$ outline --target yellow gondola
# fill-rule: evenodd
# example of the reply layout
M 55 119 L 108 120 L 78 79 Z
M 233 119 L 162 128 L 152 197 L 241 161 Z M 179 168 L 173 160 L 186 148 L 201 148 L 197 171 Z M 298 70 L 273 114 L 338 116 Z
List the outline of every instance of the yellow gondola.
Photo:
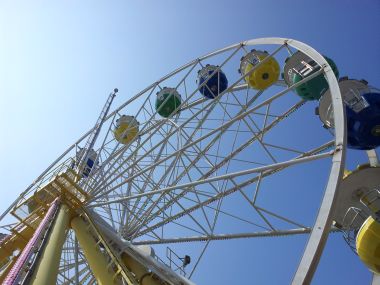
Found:
M 376 221 L 370 216 L 363 224 L 358 233 L 356 240 L 356 244 L 357 252 L 360 258 L 370 270 L 377 274 L 380 274 L 380 224 Z
M 123 144 L 127 144 L 134 140 L 136 138 L 139 131 L 139 122 L 134 118 L 136 117 L 132 116 L 123 115 L 118 119 L 116 121 L 116 127 L 114 131 L 114 136 L 117 141 Z
M 253 50 L 244 56 L 241 61 L 239 72 L 242 74 L 246 74 L 250 72 L 253 68 L 257 68 L 255 70 L 245 77 L 245 80 L 251 88 L 259 90 L 263 90 L 267 88 L 273 84 L 278 80 L 280 73 L 280 68 L 278 62 L 274 58 L 270 58 L 259 66 L 255 67 L 269 55 L 266 51 Z

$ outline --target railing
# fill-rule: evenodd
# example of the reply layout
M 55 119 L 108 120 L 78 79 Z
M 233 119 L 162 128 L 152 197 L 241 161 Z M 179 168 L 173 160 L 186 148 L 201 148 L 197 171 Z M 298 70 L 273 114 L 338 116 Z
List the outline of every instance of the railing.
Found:
M 362 210 L 362 209 L 354 207 L 350 207 L 347 211 L 344 217 L 343 222 L 342 228 L 341 230 L 343 234 L 343 238 L 354 253 L 357 254 L 356 249 L 356 237 L 362 224 L 363 224 L 368 217 L 369 215 Z

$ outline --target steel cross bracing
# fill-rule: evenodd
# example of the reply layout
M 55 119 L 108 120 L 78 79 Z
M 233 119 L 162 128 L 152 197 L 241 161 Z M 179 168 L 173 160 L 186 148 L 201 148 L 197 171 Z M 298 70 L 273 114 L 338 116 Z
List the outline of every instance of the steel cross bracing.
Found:
M 57 284 L 87 284 L 83 282 L 88 278 L 92 278 L 92 274 L 89 266 L 82 252 L 78 246 L 76 246 L 77 242 L 74 232 L 71 229 L 68 234 L 67 238 L 62 250 L 61 263 L 59 270 L 59 272 Z
M 250 110 L 238 115 L 232 120 L 212 131 L 192 142 L 188 144 L 181 149 L 174 152 L 160 160 L 161 161 L 156 162 L 148 167 L 147 170 L 152 169 L 159 164 L 163 162 L 180 153 L 182 150 L 192 146 L 201 141 L 207 138 L 221 130 L 221 134 L 225 131 L 222 131 L 226 129 L 232 124 L 245 116 L 249 115 L 249 114 L 251 110 Z M 117 179 L 120 174 L 118 176 L 112 179 L 111 180 L 108 184 L 98 186 L 98 188 L 102 187 L 106 187 L 108 186 Z M 128 180 L 132 180 L 132 179 L 140 174 L 141 173 L 137 173 L 132 176 L 133 177 L 128 178 Z M 275 96 L 274 97 L 276 98 L 286 93 L 284 92 L 280 92 L 280 93 Z M 102 194 L 105 195 L 112 191 L 112 188 L 105 193 Z M 117 188 L 122 185 L 120 185 L 119 183 L 118 185 L 114 186 L 114 188 Z M 252 110 L 255 110 L 259 108 L 257 106 L 256 108 L 252 108 Z M 169 136 L 163 140 L 166 141 L 170 136 Z M 274 100 L 272 96 L 270 101 Z M 143 158 L 141 157 L 138 161 L 139 161 Z M 102 196 L 99 196 L 95 198 L 98 198 Z M 150 150 L 153 151 L 154 149 Z M 125 159 L 124 162 L 126 162 Z M 263 106 L 258 106 L 261 107 Z M 147 155 L 146 153 L 145 156 Z
M 338 169 L 340 161 L 336 154 L 340 151 L 328 149 L 334 148 L 334 141 L 318 141 L 303 145 L 272 139 L 294 117 L 303 112 L 304 101 L 298 101 L 294 94 L 289 94 L 294 88 L 322 73 L 330 72 L 325 62 L 309 48 L 295 41 L 282 39 L 263 39 L 240 43 L 196 59 L 154 83 L 107 115 L 109 108 L 100 115 L 104 131 L 95 136 L 99 126 L 95 127 L 82 137 L 51 165 L 24 193 L 24 197 L 14 203 L 20 203 L 32 193 L 62 169 L 59 163 L 73 156 L 73 150 L 81 145 L 86 149 L 94 148 L 97 153 L 99 164 L 81 184 L 84 190 L 91 194 L 91 198 L 85 203 L 87 208 L 91 209 L 121 235 L 129 239 L 135 244 L 159 244 L 206 241 L 199 253 L 194 255 L 190 277 L 203 257 L 211 240 L 264 237 L 300 234 L 309 234 L 313 230 L 312 221 L 306 223 L 300 219 L 292 217 L 285 211 L 262 203 L 262 197 L 267 193 L 267 182 L 292 168 L 302 169 L 298 165 L 328 163 L 332 156 Z M 292 47 L 301 48 L 323 66 L 320 71 L 288 88 L 281 79 L 272 89 L 256 92 L 243 83 L 245 74 L 231 80 L 228 89 L 212 101 L 199 97 L 199 89 L 203 86 L 194 86 L 194 80 L 197 69 L 203 67 L 207 61 L 216 58 L 220 69 L 229 74 L 231 67 L 236 69 L 240 57 L 246 55 L 251 44 L 268 44 L 276 43 L 269 56 L 284 57 L 283 51 L 293 53 Z M 82 253 L 76 245 L 75 237 L 72 232 L 68 237 L 62 252 L 60 272 L 58 277 L 60 284 L 91 284 L 95 281 Z M 154 107 L 155 94 L 163 86 L 173 86 L 183 97 L 180 113 L 169 118 L 160 118 Z M 122 145 L 113 138 L 116 119 L 123 114 L 132 115 L 140 122 L 139 136 L 127 145 Z M 254 214 L 248 217 L 228 207 L 228 202 L 237 200 L 251 209 Z M 221 225 L 228 218 L 245 225 L 238 233 L 225 229 L 221 232 Z M 339 177 L 335 171 L 329 181 Z M 342 138 L 341 130 L 337 131 L 338 140 Z M 320 242 L 323 238 L 310 238 Z M 181 233 L 174 237 L 172 231 Z M 316 257 L 322 250 L 313 253 Z M 309 269 L 304 277 L 314 270 Z M 321 228 L 326 229 L 327 221 Z M 94 142 L 87 148 L 89 141 Z M 265 64 L 267 58 L 259 64 Z
M 211 197 L 203 202 L 193 206 L 192 208 L 188 208 L 186 211 L 182 212 L 170 217 L 169 216 L 167 220 L 164 220 L 158 224 L 146 230 L 140 232 L 141 236 L 147 233 L 155 228 L 162 226 L 167 223 L 175 219 L 177 219 L 184 215 L 201 207 L 216 201 L 226 196 L 235 192 L 240 188 L 242 188 L 255 182 L 258 180 L 258 177 L 255 177 L 251 179 L 224 191 L 212 197 Z M 271 169 L 266 170 L 268 171 L 263 171 L 262 177 L 264 177 L 273 173 L 273 172 L 277 172 L 282 170 L 285 166 L 282 167 Z M 323 149 L 331 146 L 331 143 L 328 144 L 322 148 L 318 148 L 314 151 L 319 152 Z
M 198 92 L 198 91 L 200 87 L 205 85 L 207 83 L 205 82 L 200 86 L 188 96 L 187 95 L 187 99 L 182 103 L 185 104 Z M 238 47 L 220 66 L 221 69 L 227 61 L 232 58 L 232 56 L 236 54 L 240 49 L 240 47 Z M 155 110 L 148 121 L 152 120 L 153 116 L 157 115 L 157 113 Z M 140 111 L 145 109 L 143 105 L 139 110 L 137 113 L 138 115 L 140 112 Z M 162 126 L 165 122 L 163 119 L 159 125 L 160 126 Z M 198 62 L 195 62 L 195 63 L 191 69 L 192 70 Z M 142 144 L 146 143 L 148 139 L 148 138 L 142 143 Z M 187 77 L 189 73 L 188 72 L 185 76 L 185 78 Z M 213 74 L 214 74 L 218 71 L 216 69 Z M 229 88 L 233 88 L 235 86 L 233 85 Z M 201 111 L 199 111 L 196 113 L 201 113 Z M 142 132 L 145 130 L 143 129 L 140 131 Z M 180 81 L 184 82 L 184 79 Z M 213 102 L 208 103 L 211 105 L 212 103 Z M 152 93 L 154 89 L 150 92 Z M 117 144 L 115 148 L 119 145 Z M 234 84 L 237 85 L 237 84 L 238 83 Z M 103 187 L 105 186 L 103 185 L 102 185 Z
M 243 79 L 245 75 L 242 75 L 237 82 L 231 85 L 228 90 L 227 90 L 221 93 L 221 94 L 219 97 L 223 96 L 229 89 L 232 89 L 233 87 L 238 85 L 238 82 L 239 82 Z M 233 53 L 221 64 L 220 68 L 224 66 L 223 65 L 239 50 L 239 48 Z M 190 98 L 195 95 L 195 94 L 199 89 L 202 85 L 201 85 L 191 94 L 190 94 L 189 98 Z M 186 122 L 190 121 L 194 117 L 202 112 L 202 110 L 199 110 L 194 116 L 187 121 Z M 283 47 L 279 47 L 273 54 L 277 53 Z M 212 105 L 213 103 L 214 107 L 216 104 L 213 102 L 211 102 L 207 105 Z M 203 120 L 206 120 L 207 116 L 207 115 L 203 117 Z M 152 117 L 157 114 L 156 113 L 155 111 L 154 114 L 153 113 Z M 213 108 L 210 108 L 208 112 L 209 113 Z M 183 103 L 185 104 L 189 99 L 188 99 Z M 266 61 L 262 61 L 261 64 L 265 62 Z M 142 106 L 140 110 L 144 108 Z M 101 185 L 99 186 L 103 186 L 105 185 Z M 253 71 L 252 69 L 251 73 Z M 202 123 L 202 122 L 203 121 L 199 122 Z M 213 73 L 214 74 L 216 71 Z M 203 84 L 204 85 L 206 82 Z M 303 83 L 302 81 L 301 84 Z M 314 76 L 316 76 L 315 74 Z M 216 100 L 218 100 L 217 98 Z
M 224 161 L 229 161 L 231 158 L 253 142 L 257 136 L 258 135 L 256 135 L 251 138 L 239 148 L 237 149 L 233 152 L 227 157 L 223 159 L 224 160 L 220 162 L 218 167 L 215 167 L 213 171 L 210 171 L 206 177 L 211 176 L 212 172 L 216 170 L 220 167 L 226 162 Z M 288 111 L 281 116 L 276 120 L 272 122 L 272 124 L 264 129 L 260 134 L 264 134 L 265 132 L 270 130 L 270 128 L 274 126 L 281 120 L 287 116 L 292 112 L 298 108 L 302 104 L 297 104 Z M 198 161 L 202 156 L 203 154 L 204 153 L 200 152 L 197 159 Z M 178 153 L 184 153 L 183 150 L 185 148 L 178 150 Z M 179 181 L 174 181 L 176 182 L 172 184 L 174 184 Z

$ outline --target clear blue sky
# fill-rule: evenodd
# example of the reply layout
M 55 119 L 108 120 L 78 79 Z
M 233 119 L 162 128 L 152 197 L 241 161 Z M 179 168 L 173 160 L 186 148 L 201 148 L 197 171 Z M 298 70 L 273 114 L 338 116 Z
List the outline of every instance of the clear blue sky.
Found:
M 224 1 L 168 1 L 10 1 L 0 0 L 0 121 L 1 193 L 0 208 L 1 212 L 27 186 L 71 143 L 92 126 L 110 90 L 117 86 L 124 97 L 117 97 L 117 104 L 184 63 L 208 52 L 247 39 L 273 36 L 293 38 L 304 42 L 334 59 L 343 75 L 366 80 L 372 85 L 380 87 L 380 0 L 348 1 L 329 0 L 319 1 Z M 202 268 L 194 278 L 199 284 L 263 284 L 267 280 L 271 280 L 269 284 L 287 284 L 281 279 L 276 279 L 277 272 L 287 271 L 289 278 L 295 269 L 286 263 L 286 252 L 303 248 L 292 248 L 294 242 L 274 240 L 259 240 L 254 244 L 245 240 L 234 243 L 217 242 L 210 252 L 217 255 L 201 264 Z M 341 236 L 337 234 L 330 238 L 314 280 L 314 284 L 368 284 L 370 275 L 344 243 Z M 365 158 L 360 153 L 353 153 L 348 164 L 352 167 Z M 279 247 L 278 256 L 267 256 L 263 250 L 266 246 Z M 255 273 L 260 275 L 255 283 Z M 251 281 L 244 281 L 248 275 Z M 245 246 L 251 250 L 242 250 Z M 231 263 L 231 271 L 227 270 Z

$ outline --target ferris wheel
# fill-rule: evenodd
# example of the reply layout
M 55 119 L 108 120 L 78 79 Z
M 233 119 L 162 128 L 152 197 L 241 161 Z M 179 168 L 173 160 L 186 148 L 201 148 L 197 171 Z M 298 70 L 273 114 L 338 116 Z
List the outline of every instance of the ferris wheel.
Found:
M 94 126 L 73 144 L 38 177 L 1 216 L 0 265 L 0 281 L 7 284 L 195 284 L 193 280 L 212 244 L 217 241 L 227 244 L 235 240 L 279 237 L 272 243 L 305 235 L 305 246 L 294 269 L 295 275 L 284 283 L 307 284 L 311 282 L 328 236 L 331 232 L 342 232 L 347 241 L 371 270 L 379 274 L 378 258 L 367 249 L 379 244 L 380 182 L 379 165 L 374 148 L 380 145 L 380 92 L 363 81 L 345 78 L 338 81 L 339 71 L 334 61 L 295 39 L 264 38 L 241 42 L 202 56 L 168 74 L 133 96 L 122 95 L 128 99 L 120 106 L 112 109 L 113 98 L 120 96 L 117 88 L 111 92 Z M 345 155 L 347 147 L 367 151 L 371 164 L 350 172 L 345 170 Z

